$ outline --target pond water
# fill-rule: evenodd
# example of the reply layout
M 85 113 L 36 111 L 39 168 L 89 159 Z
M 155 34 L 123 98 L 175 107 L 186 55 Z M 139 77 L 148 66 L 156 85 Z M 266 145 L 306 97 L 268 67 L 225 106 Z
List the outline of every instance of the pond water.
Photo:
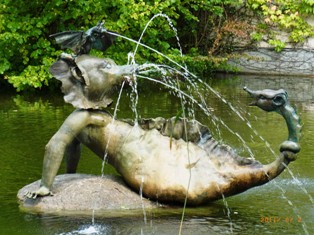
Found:
M 314 234 L 314 211 L 313 207 L 314 187 L 314 144 L 314 78 L 278 78 L 248 76 L 219 76 L 206 81 L 227 100 L 227 104 L 210 91 L 203 91 L 207 103 L 211 108 L 214 115 L 218 117 L 231 129 L 236 133 L 240 133 L 246 145 L 226 129 L 222 122 L 214 123 L 195 106 L 195 117 L 211 128 L 216 139 L 233 146 L 242 157 L 250 155 L 245 145 L 249 146 L 256 159 L 264 163 L 272 162 L 276 157 L 261 138 L 265 139 L 277 155 L 280 143 L 288 137 L 285 122 L 278 114 L 264 112 L 256 108 L 247 106 L 250 100 L 242 89 L 245 85 L 252 89 L 283 88 L 288 91 L 291 103 L 296 106 L 303 123 L 303 137 L 301 141 L 301 150 L 296 161 L 291 163 L 286 171 L 273 181 L 265 185 L 251 189 L 239 195 L 220 200 L 199 208 L 188 208 L 184 220 L 182 234 Z M 0 207 L 0 234 L 131 234 L 178 234 L 181 220 L 182 209 L 146 211 L 146 223 L 142 214 L 120 216 L 103 214 L 80 216 L 70 215 L 66 216 L 28 213 L 20 210 L 16 197 L 17 191 L 22 187 L 40 178 L 45 145 L 67 117 L 73 110 L 72 106 L 64 103 L 61 94 L 22 95 L 10 94 L 0 91 Z M 158 85 L 142 80 L 139 84 L 139 102 L 137 108 L 140 117 L 169 117 L 177 115 L 181 107 L 180 100 Z M 101 161 L 87 149 L 83 147 L 83 154 L 78 169 L 78 173 L 101 174 Z M 130 88 L 123 93 L 119 107 L 118 118 L 134 117 L 130 100 Z M 242 121 L 235 113 L 230 110 L 230 106 L 235 107 L 246 121 Z M 114 169 L 107 166 L 104 173 L 114 174 Z M 248 127 L 247 122 L 251 123 L 254 130 Z M 64 165 L 59 173 L 64 173 Z M 255 135 L 254 129 L 260 134 Z

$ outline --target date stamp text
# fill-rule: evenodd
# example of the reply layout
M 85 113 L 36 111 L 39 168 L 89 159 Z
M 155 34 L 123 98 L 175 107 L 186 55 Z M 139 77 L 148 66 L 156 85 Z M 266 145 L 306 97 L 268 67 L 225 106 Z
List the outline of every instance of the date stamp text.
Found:
M 302 222 L 302 218 L 300 217 L 289 217 L 291 216 L 284 217 L 268 216 L 264 216 L 260 217 L 260 222 L 263 223 L 300 223 Z

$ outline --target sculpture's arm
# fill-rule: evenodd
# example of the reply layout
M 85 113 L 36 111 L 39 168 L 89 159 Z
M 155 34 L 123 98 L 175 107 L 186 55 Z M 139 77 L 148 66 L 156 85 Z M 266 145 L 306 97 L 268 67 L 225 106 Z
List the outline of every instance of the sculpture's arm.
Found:
M 64 155 L 66 159 L 66 173 L 76 173 L 77 166 L 80 159 L 81 151 L 81 145 L 80 141 L 76 138 L 73 139 L 73 140 L 67 147 Z
M 43 166 L 42 177 L 40 187 L 37 191 L 33 192 L 27 192 L 26 196 L 30 198 L 36 198 L 37 196 L 41 196 L 52 195 L 51 191 L 51 187 L 55 177 L 60 167 L 63 157 L 66 153 L 70 151 L 75 152 L 75 164 L 68 166 L 68 171 L 75 170 L 79 159 L 79 154 L 77 150 L 79 143 L 76 138 L 78 134 L 82 131 L 82 129 L 89 125 L 94 125 L 103 126 L 104 122 L 100 116 L 93 116 L 86 110 L 76 110 L 67 118 L 58 131 L 50 140 L 46 146 L 45 151 Z

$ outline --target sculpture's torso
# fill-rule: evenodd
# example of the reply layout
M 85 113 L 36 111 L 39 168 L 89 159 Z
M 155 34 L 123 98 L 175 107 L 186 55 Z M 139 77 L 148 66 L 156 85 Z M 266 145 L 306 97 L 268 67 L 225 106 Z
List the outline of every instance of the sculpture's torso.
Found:
M 104 126 L 89 125 L 82 131 L 78 137 L 79 141 L 94 151 L 99 157 L 104 158 L 121 174 L 124 179 L 133 189 L 137 190 L 142 189 L 143 193 L 150 198 L 159 199 L 162 201 L 179 201 L 183 202 L 186 194 L 188 191 L 188 197 L 195 205 L 205 201 L 217 199 L 222 197 L 222 193 L 230 186 L 230 179 L 236 179 L 240 175 L 248 174 L 248 171 L 260 170 L 262 166 L 257 162 L 247 161 L 237 156 L 225 146 L 220 146 L 214 139 L 209 139 L 205 144 L 199 145 L 192 142 L 186 142 L 181 139 L 175 139 L 162 135 L 157 129 L 145 130 L 138 125 L 133 126 L 125 122 L 117 120 L 113 120 L 109 114 L 95 110 L 94 115 L 104 120 Z M 241 184 L 238 190 L 241 190 Z

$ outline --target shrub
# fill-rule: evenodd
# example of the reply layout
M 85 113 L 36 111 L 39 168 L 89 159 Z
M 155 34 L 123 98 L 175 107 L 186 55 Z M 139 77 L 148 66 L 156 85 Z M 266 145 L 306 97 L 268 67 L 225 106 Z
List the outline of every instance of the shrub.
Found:
M 253 41 L 261 40 L 265 34 L 272 35 L 266 30 L 272 26 L 288 30 L 291 39 L 295 42 L 302 42 L 306 37 L 313 36 L 313 30 L 302 17 L 314 13 L 313 0 L 302 0 L 300 4 L 292 0 L 279 0 L 275 1 L 261 0 L 215 0 L 211 1 L 195 0 L 158 0 L 152 1 L 136 0 L 117 0 L 113 1 L 91 0 L 52 0 L 46 1 L 2 0 L 0 7 L 0 52 L 2 56 L 0 60 L 0 80 L 5 79 L 19 91 L 31 88 L 41 89 L 52 84 L 53 79 L 48 72 L 48 67 L 57 59 L 61 52 L 60 48 L 48 35 L 67 30 L 85 30 L 97 24 L 98 20 L 104 20 L 108 29 L 135 40 L 139 39 L 144 28 L 147 27 L 141 42 L 167 55 L 193 66 L 192 70 L 197 69 L 210 70 L 219 67 L 217 60 L 224 63 L 225 59 L 216 58 L 214 56 L 232 52 L 235 42 L 247 40 L 251 43 L 249 36 L 252 35 Z M 137 44 L 121 38 L 117 38 L 116 43 L 104 53 L 93 51 L 95 55 L 110 57 L 120 64 L 128 62 L 128 53 L 135 50 Z M 167 62 L 162 56 L 139 46 L 135 56 L 137 63 L 149 62 L 163 63 Z M 273 35 L 268 37 L 270 41 L 278 51 L 285 45 Z M 260 16 L 261 24 L 257 24 L 258 27 L 251 27 L 252 15 Z M 151 23 L 147 25 L 150 19 L 157 14 L 158 16 Z M 181 48 L 179 47 L 176 35 L 180 40 Z M 171 19 L 170 23 L 167 17 Z

